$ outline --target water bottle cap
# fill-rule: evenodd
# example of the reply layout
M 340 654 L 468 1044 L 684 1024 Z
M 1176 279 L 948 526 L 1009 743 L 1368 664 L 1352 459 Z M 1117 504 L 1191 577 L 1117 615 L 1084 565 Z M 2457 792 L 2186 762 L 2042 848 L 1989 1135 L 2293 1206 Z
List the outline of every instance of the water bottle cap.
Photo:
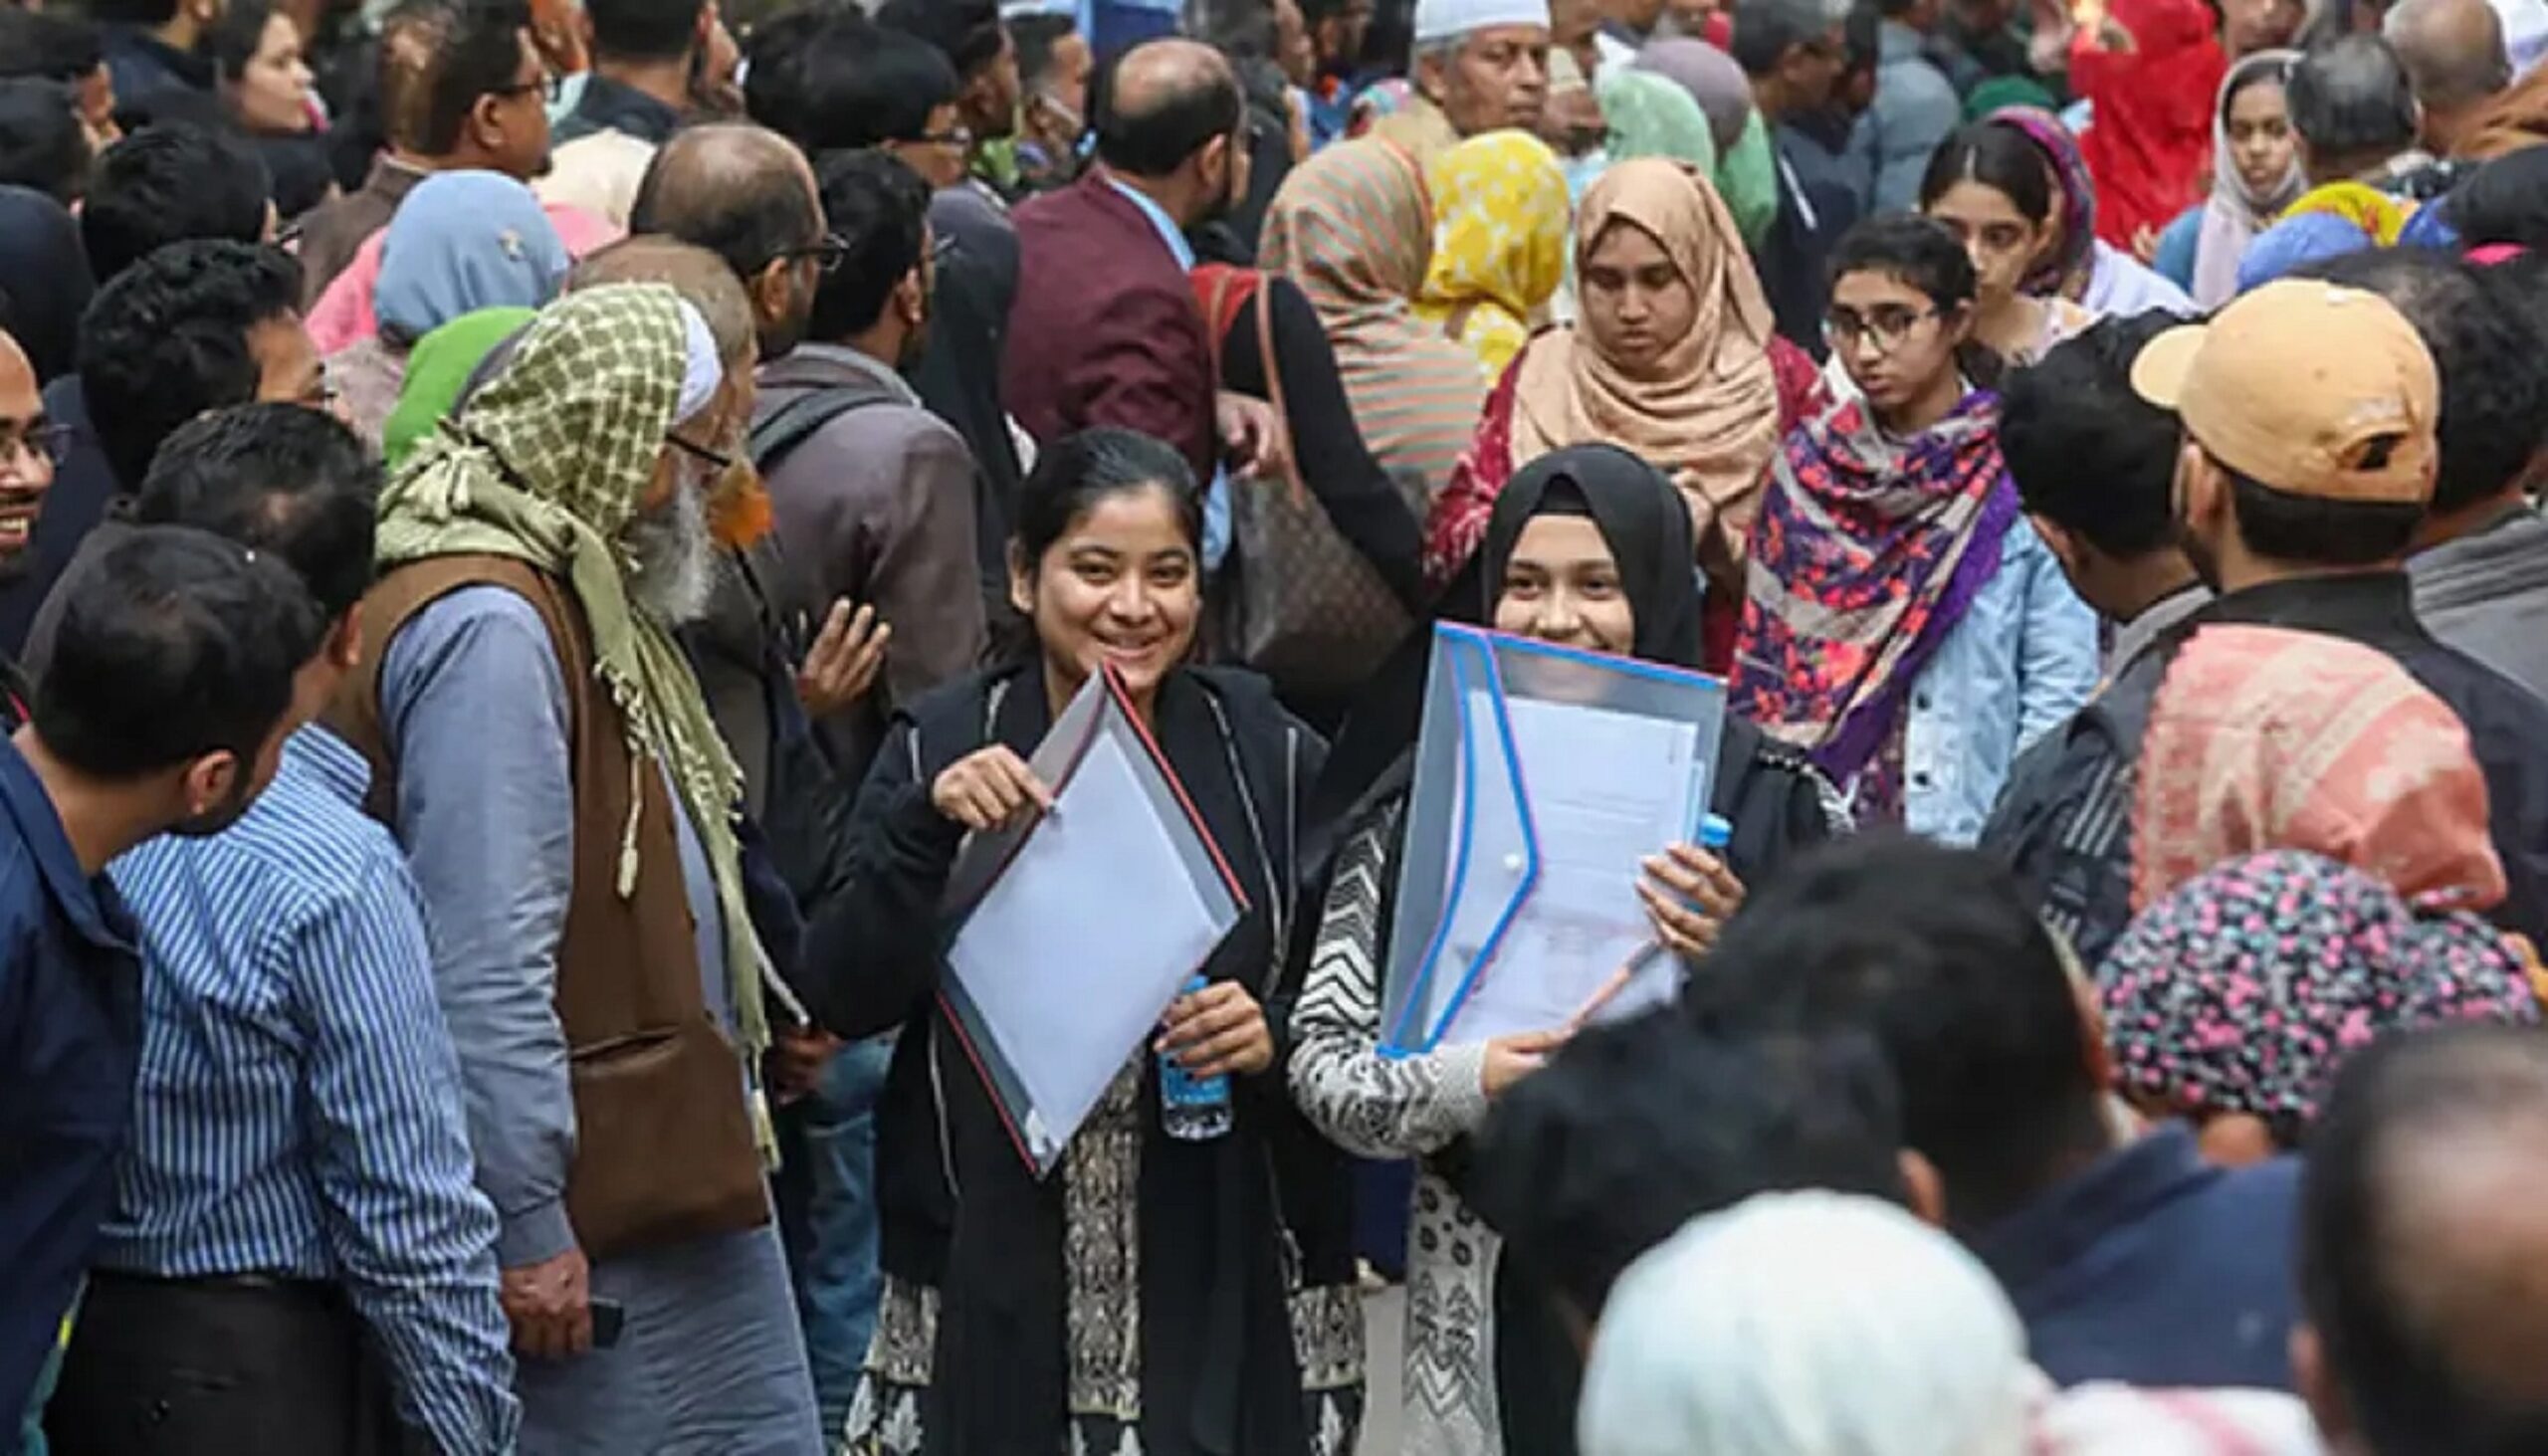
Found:
M 1723 816 L 1715 813 L 1709 813 L 1704 817 L 1699 833 L 1699 846 L 1712 852 L 1722 850 L 1730 845 L 1733 829 L 1731 822 Z

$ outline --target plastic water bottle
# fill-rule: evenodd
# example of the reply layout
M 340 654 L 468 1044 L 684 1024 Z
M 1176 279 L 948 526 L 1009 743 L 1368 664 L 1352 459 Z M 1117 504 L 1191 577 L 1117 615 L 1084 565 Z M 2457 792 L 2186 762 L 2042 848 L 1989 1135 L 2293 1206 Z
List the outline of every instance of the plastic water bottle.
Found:
M 1699 831 L 1699 847 L 1721 858 L 1730 844 L 1734 827 L 1724 816 L 1711 812 L 1705 815 Z
M 1163 1053 L 1159 1057 L 1163 1126 L 1169 1137 L 1182 1141 L 1201 1142 L 1221 1137 L 1231 1131 L 1233 1116 L 1227 1075 L 1196 1077 L 1181 1067 L 1174 1054 Z M 1204 989 L 1208 982 L 1199 972 L 1183 988 L 1188 995 Z

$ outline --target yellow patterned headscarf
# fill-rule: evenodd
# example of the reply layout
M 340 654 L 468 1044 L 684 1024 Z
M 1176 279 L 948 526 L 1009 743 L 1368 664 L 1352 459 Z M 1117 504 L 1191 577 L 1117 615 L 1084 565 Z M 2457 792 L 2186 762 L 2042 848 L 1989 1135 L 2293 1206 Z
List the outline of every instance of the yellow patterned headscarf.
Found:
M 2280 215 L 2284 218 L 2320 213 L 2342 218 L 2355 224 L 2380 247 L 2394 247 L 2400 235 L 2418 210 L 2415 203 L 2383 193 L 2360 181 L 2343 181 L 2321 185 L 2303 194 Z
M 1546 306 L 1563 281 L 1571 221 L 1568 185 L 1558 155 L 1536 137 L 1520 130 L 1502 130 L 1473 136 L 1434 159 L 1427 173 L 1436 218 L 1431 262 L 1416 308 L 1418 316 L 1435 327 L 1448 327 L 1455 314 L 1464 314 L 1455 337 L 1476 353 L 1489 380 L 1497 379 L 1527 339 L 1533 316 Z

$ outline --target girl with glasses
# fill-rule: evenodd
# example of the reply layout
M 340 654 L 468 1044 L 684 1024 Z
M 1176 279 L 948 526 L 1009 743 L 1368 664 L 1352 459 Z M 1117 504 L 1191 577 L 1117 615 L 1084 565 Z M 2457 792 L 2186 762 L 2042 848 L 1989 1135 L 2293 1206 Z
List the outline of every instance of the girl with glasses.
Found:
M 1951 844 L 1973 844 L 2019 749 L 2085 702 L 2096 678 L 2096 621 L 2020 515 L 1998 443 L 2000 357 L 1973 342 L 1978 283 L 1972 262 L 1951 232 L 1930 219 L 1889 214 L 1860 223 L 1835 248 L 1827 332 L 1856 393 L 1786 437 L 1752 535 L 1750 586 L 1737 648 L 1732 706 L 1771 735 L 1804 750 L 1847 789 L 1861 821 L 1891 822 Z

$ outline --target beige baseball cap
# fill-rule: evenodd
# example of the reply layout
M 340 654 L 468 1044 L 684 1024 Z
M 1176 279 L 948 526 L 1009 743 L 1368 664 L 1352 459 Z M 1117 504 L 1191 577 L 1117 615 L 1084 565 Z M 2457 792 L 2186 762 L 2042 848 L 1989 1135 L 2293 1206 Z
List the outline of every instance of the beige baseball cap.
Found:
M 2150 340 L 2134 360 L 2130 382 L 2142 399 L 2179 415 L 2189 433 L 2212 457 L 2258 484 L 2293 495 L 2361 503 L 2420 504 L 2430 500 L 2438 451 L 2439 381 L 2434 360 L 2411 324 L 2393 306 L 2376 294 L 2317 281 L 2282 279 L 2241 295 L 2204 323 L 2175 327 Z

